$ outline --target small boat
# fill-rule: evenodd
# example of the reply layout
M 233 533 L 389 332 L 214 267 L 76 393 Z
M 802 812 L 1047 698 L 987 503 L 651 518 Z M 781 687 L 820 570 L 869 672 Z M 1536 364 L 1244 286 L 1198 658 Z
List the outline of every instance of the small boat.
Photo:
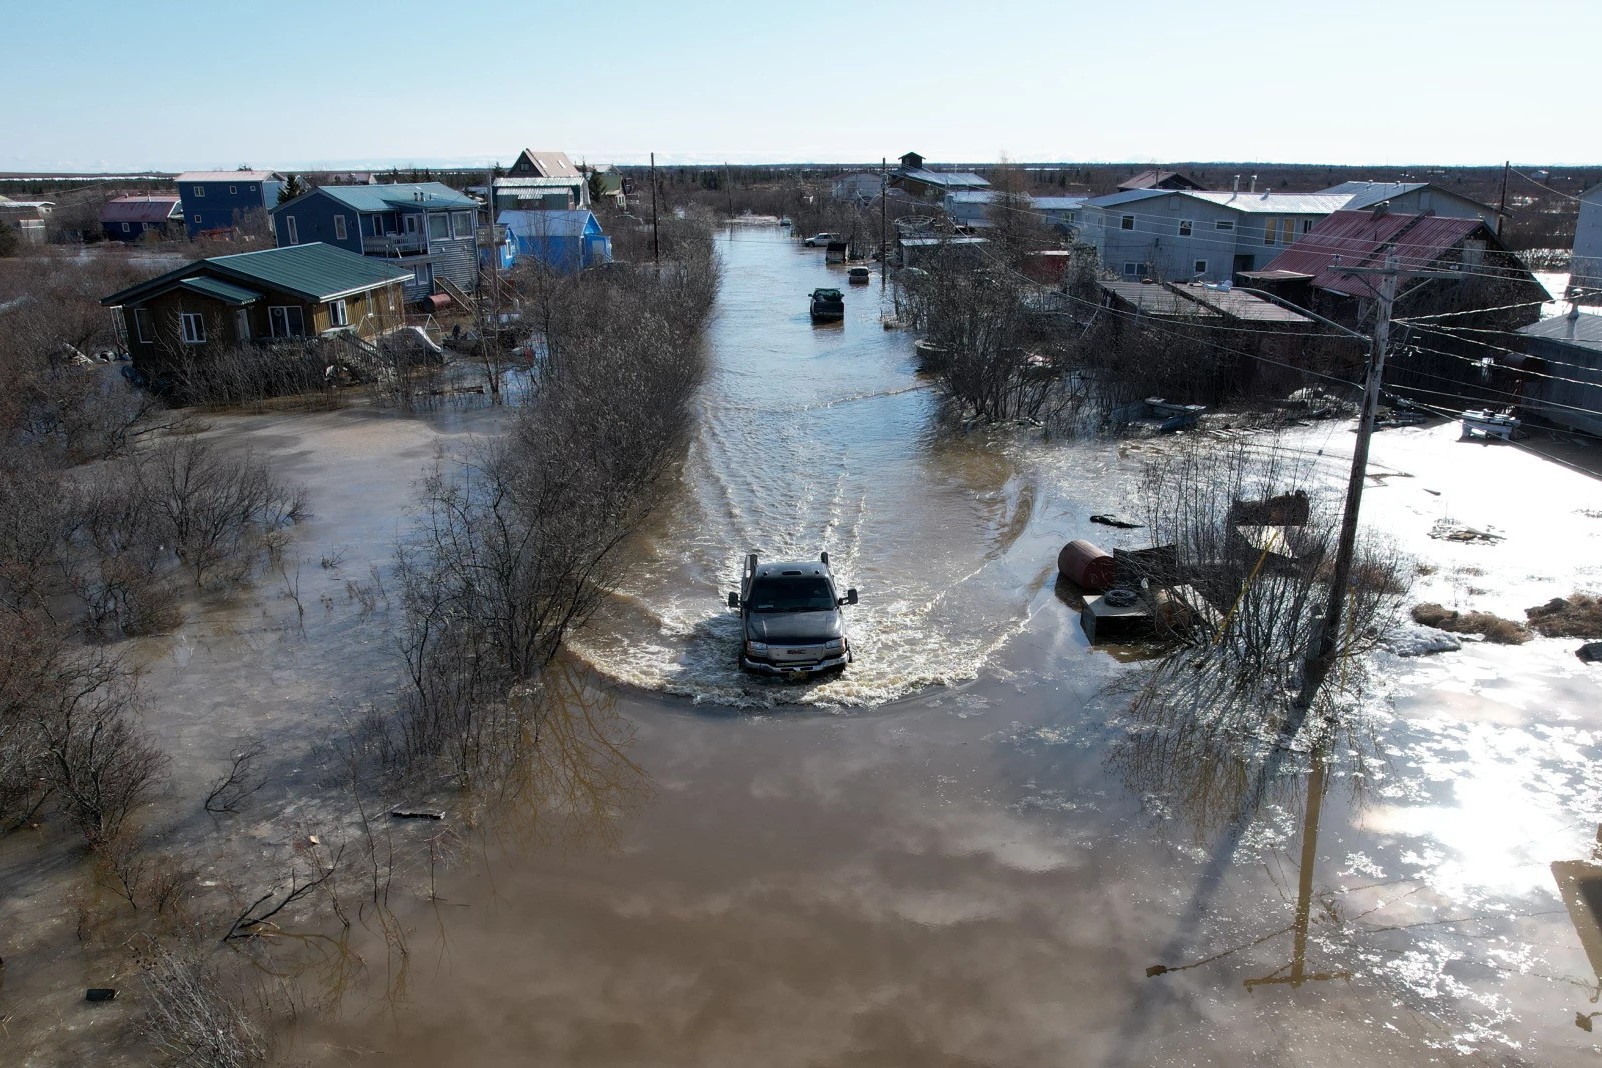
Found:
M 818 288 L 812 292 L 810 300 L 810 314 L 813 322 L 826 322 L 843 320 L 845 313 L 843 295 L 840 290 L 832 288 Z
M 945 348 L 937 345 L 925 339 L 917 339 L 914 343 L 915 354 L 917 369 L 922 372 L 935 372 L 941 370 L 945 365 L 949 357 L 949 351 Z
M 782 228 L 787 228 L 792 226 L 792 222 L 788 215 L 780 218 L 777 225 Z
M 848 280 L 850 284 L 857 285 L 867 285 L 871 280 L 871 272 L 869 268 L 865 266 L 854 266 L 849 269 L 848 274 Z

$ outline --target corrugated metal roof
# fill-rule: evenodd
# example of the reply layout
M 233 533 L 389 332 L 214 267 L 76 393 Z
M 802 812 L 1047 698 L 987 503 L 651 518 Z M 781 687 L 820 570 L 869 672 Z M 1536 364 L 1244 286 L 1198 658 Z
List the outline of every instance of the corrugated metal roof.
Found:
M 439 182 L 372 185 L 324 186 L 307 194 L 324 193 L 340 203 L 356 211 L 379 212 L 401 209 L 446 208 L 476 208 L 477 202 Z
M 1209 202 L 1224 207 L 1250 214 L 1278 214 L 1282 215 L 1313 214 L 1325 215 L 1342 209 L 1350 198 L 1339 194 L 1263 193 L 1184 190 L 1175 192 L 1179 195 Z
M 167 221 L 181 211 L 181 198 L 175 194 L 159 194 L 147 196 L 126 196 L 113 199 L 103 206 L 100 217 L 103 223 L 137 222 L 144 223 L 159 223 Z
M 533 163 L 539 175 L 546 177 L 582 177 L 565 152 L 553 151 L 537 151 L 526 149 L 518 156 L 519 160 L 526 157 Z
M 1033 199 L 1033 205 L 1037 210 L 1046 211 L 1068 211 L 1080 209 L 1086 201 L 1086 197 L 1055 196 L 1057 197 L 1037 197 Z
M 1097 284 L 1104 292 L 1115 296 L 1125 303 L 1134 307 L 1141 313 L 1160 316 L 1220 319 L 1218 312 L 1187 299 L 1159 284 L 1128 281 L 1102 281 Z
M 922 169 L 900 168 L 897 173 L 898 176 L 931 185 L 942 187 L 957 188 L 961 187 L 976 188 L 988 187 L 990 183 L 980 176 L 971 172 L 939 172 Z
M 1581 312 L 1574 316 L 1564 315 L 1550 317 L 1518 329 L 1517 333 L 1524 336 L 1562 342 L 1602 353 L 1602 314 Z
M 265 170 L 231 170 L 229 171 L 193 171 L 180 174 L 173 180 L 178 183 L 189 182 L 245 182 L 284 181 L 283 176 L 276 172 Z
M 1170 284 L 1172 289 L 1187 298 L 1217 311 L 1227 317 L 1244 321 L 1305 325 L 1311 325 L 1315 320 L 1252 294 L 1237 291 L 1213 288 L 1197 283 Z
M 571 189 L 583 181 L 582 177 L 576 174 L 569 177 L 558 176 L 548 177 L 506 177 L 493 179 L 493 185 L 496 190 L 529 188 L 540 189 Z
M 193 262 L 102 299 L 101 304 L 111 306 L 127 303 L 208 274 L 220 274 L 228 281 L 241 281 L 300 296 L 308 300 L 321 300 L 370 289 L 412 277 L 412 272 L 386 265 L 384 261 L 352 253 L 322 242 L 207 258 Z
M 994 201 L 998 194 L 993 190 L 959 190 L 946 194 L 946 198 L 954 203 L 989 203 Z
M 1163 197 L 1178 195 L 1178 190 L 1137 189 L 1085 199 L 1084 206 L 1096 208 L 1108 208 Z
M 1437 261 L 1441 255 L 1478 231 L 1486 229 L 1481 219 L 1359 211 L 1337 211 L 1319 222 L 1289 248 L 1264 267 L 1263 271 L 1289 271 L 1312 276 L 1312 286 L 1350 296 L 1372 297 L 1378 294 L 1369 276 L 1348 273 L 1345 268 L 1378 266 L 1392 244 L 1403 269 L 1421 269 Z
M 241 305 L 248 304 L 261 297 L 261 293 L 214 278 L 204 277 L 197 277 L 183 280 L 177 287 L 187 289 L 219 299 L 228 304 Z
M 988 239 L 980 237 L 964 236 L 948 237 L 924 237 L 902 238 L 900 243 L 903 247 L 920 248 L 927 248 L 945 245 L 956 246 L 968 246 L 984 244 L 988 244 Z
M 547 237 L 579 237 L 585 232 L 590 220 L 594 218 L 593 213 L 586 209 L 566 210 L 509 210 L 500 212 L 497 217 L 498 223 L 509 228 L 514 235 L 525 240 Z
M 1344 195 L 1350 198 L 1345 207 L 1352 210 L 1367 207 L 1386 199 L 1427 187 L 1427 182 L 1384 182 L 1365 180 L 1352 180 L 1318 191 L 1319 195 Z
M 1200 184 L 1180 173 L 1172 170 L 1148 169 L 1137 173 L 1118 185 L 1118 189 L 1129 191 L 1157 188 L 1162 183 L 1176 178 L 1192 188 L 1201 188 Z

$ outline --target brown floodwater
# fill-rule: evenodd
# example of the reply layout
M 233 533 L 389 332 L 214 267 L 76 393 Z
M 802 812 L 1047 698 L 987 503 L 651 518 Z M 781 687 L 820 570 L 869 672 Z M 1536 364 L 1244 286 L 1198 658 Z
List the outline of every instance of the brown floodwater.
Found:
M 1580 889 L 1602 873 L 1595 849 L 1602 812 L 1602 675 L 1556 639 L 1407 659 L 1384 652 L 1323 765 L 1289 759 L 1262 783 L 1242 772 L 1251 743 L 1235 723 L 1135 709 L 1116 687 L 1145 668 L 1089 646 L 1054 583 L 1056 549 L 1073 536 L 1137 547 L 1141 533 L 1088 526 L 1092 512 L 1127 511 L 1140 460 L 1162 442 L 1044 441 L 1034 431 L 960 433 L 912 367 L 910 338 L 880 328 L 879 286 L 848 288 L 845 323 L 813 328 L 805 312 L 809 289 L 843 282 L 839 270 L 766 229 L 730 232 L 708 376 L 682 489 L 637 543 L 640 565 L 565 661 L 557 787 L 511 800 L 472 827 L 451 810 L 452 862 L 396 879 L 388 925 L 358 920 L 343 956 L 302 976 L 310 1011 L 278 1030 L 285 1065 L 1203 1065 L 1582 1064 L 1602 1054 L 1589 1026 L 1602 988 L 1602 932 Z M 276 857 L 307 833 L 348 833 L 312 789 L 338 778 L 318 746 L 391 697 L 398 678 L 384 606 L 348 589 L 389 556 L 407 489 L 436 454 L 494 426 L 494 413 L 407 419 L 357 411 L 219 422 L 218 437 L 271 455 L 311 488 L 315 516 L 296 533 L 304 621 L 274 577 L 239 604 L 200 608 L 172 639 L 143 644 L 152 730 L 179 755 L 179 793 L 209 781 L 241 736 L 271 741 L 277 766 L 260 802 L 234 822 L 170 813 L 172 835 L 214 855 Z M 1434 566 L 1414 591 L 1426 600 L 1509 612 L 1602 579 L 1602 494 L 1594 480 L 1520 450 L 1456 445 L 1450 426 L 1380 434 L 1367 521 Z M 863 601 L 847 618 L 859 658 L 844 678 L 805 686 L 745 678 L 733 669 L 736 627 L 721 603 L 746 551 L 806 557 L 824 549 Z M 86 1024 L 11 974 L 0 997 L 63 1024 L 27 1063 L 71 1063 Z M 1342 479 L 1351 433 L 1331 423 L 1291 438 L 1331 485 Z M 88 977 L 83 961 L 42 937 L 24 961 Z M 1428 536 L 1438 522 L 1496 528 L 1504 540 L 1461 545 Z M 441 826 L 396 822 L 388 832 L 415 857 Z M 31 894 L 1 902 L 0 923 L 32 916 Z

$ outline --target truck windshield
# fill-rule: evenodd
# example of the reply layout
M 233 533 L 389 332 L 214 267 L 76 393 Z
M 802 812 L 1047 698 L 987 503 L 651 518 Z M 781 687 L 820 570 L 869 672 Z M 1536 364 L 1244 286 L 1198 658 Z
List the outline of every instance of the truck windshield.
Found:
M 754 583 L 748 600 L 752 611 L 766 612 L 828 611 L 836 607 L 828 581 L 819 576 L 794 576 L 763 579 Z

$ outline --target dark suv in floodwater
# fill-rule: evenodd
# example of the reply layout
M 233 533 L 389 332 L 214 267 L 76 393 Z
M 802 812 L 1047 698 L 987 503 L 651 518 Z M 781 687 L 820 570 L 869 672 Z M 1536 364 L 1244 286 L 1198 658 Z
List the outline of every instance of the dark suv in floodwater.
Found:
M 756 553 L 748 554 L 739 593 L 729 592 L 727 606 L 740 610 L 742 625 L 741 669 L 762 674 L 801 676 L 842 669 L 853 659 L 839 607 L 859 603 L 854 587 L 839 596 L 825 551 L 818 562 L 782 562 L 761 564 Z

